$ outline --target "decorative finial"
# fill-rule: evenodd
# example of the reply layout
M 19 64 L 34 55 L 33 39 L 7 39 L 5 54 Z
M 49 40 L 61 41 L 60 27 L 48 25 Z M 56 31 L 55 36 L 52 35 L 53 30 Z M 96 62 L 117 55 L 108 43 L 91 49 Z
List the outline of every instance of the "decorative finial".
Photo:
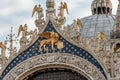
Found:
M 47 0 L 46 3 L 47 10 L 46 11 L 46 17 L 49 18 L 56 18 L 56 14 L 55 5 L 55 0 Z

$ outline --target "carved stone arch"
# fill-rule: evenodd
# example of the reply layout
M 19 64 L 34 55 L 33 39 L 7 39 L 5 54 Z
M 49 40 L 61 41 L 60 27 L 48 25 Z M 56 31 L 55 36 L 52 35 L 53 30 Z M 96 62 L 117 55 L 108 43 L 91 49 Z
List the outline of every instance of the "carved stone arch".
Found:
M 81 75 L 86 78 L 88 79 L 86 80 L 93 80 L 91 76 L 88 75 L 83 71 L 74 66 L 66 64 L 58 63 L 52 63 L 50 64 L 46 64 L 39 66 L 36 67 L 32 69 L 25 72 L 17 77 L 16 80 L 26 80 L 27 77 L 31 76 L 31 74 L 33 74 L 37 71 L 48 69 L 54 68 L 55 70 L 55 68 L 59 69 L 72 70 L 70 71 L 75 72 Z M 27 74 L 27 75 L 26 76 L 26 74 Z
M 48 54 L 44 54 L 37 56 L 33 57 L 23 62 L 22 62 L 15 67 L 5 76 L 3 80 L 25 80 L 23 79 L 30 75 L 34 73 L 36 71 L 48 68 L 60 68 L 69 69 L 76 72 L 81 75 L 88 79 L 89 80 L 106 80 L 106 79 L 100 71 L 92 64 L 88 61 L 82 58 L 71 54 L 61 53 L 57 54 L 59 53 L 46 53 Z

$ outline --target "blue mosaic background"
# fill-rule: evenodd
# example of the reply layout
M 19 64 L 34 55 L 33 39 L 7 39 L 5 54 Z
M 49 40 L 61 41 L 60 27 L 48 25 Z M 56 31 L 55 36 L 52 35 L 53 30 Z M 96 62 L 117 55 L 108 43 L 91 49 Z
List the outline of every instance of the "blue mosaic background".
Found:
M 64 48 L 61 50 L 61 53 L 72 54 L 80 57 L 85 59 L 91 63 L 99 69 L 101 73 L 106 77 L 104 78 L 107 78 L 105 73 L 102 67 L 96 59 L 88 52 L 72 44 L 66 40 L 58 33 L 60 37 L 60 40 L 64 42 Z M 30 58 L 38 55 L 48 53 L 45 51 L 40 52 L 39 49 L 39 44 L 42 39 L 43 38 L 39 38 L 36 42 L 25 51 L 23 52 L 19 55 L 13 60 L 12 61 L 6 68 L 2 74 L 0 78 L 0 80 L 1 80 L 8 74 L 10 70 L 16 66 L 18 64 L 24 61 L 25 60 L 29 59 Z M 54 27 L 52 23 L 50 22 L 49 22 L 45 30 L 44 31 L 44 32 L 48 32 L 52 31 L 57 32 Z M 47 48 L 49 48 L 49 51 L 47 52 L 51 53 L 54 51 L 52 51 L 51 46 L 48 45 Z M 58 53 L 59 51 L 60 53 L 60 50 L 56 49 L 54 52 Z

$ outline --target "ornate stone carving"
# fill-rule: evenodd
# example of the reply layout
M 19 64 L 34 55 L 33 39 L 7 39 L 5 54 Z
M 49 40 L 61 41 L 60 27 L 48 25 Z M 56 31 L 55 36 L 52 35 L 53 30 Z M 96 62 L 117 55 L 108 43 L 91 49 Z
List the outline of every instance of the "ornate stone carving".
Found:
M 90 80 L 94 79 L 92 80 L 106 80 L 105 78 L 96 67 L 91 64 L 87 61 L 79 57 L 71 55 L 72 54 L 64 54 L 66 53 L 62 54 L 63 53 L 57 54 L 53 54 L 49 53 L 51 54 L 46 54 L 37 56 L 27 60 L 19 64 L 11 70 L 3 80 L 21 80 L 25 78 L 26 75 L 26 77 L 31 74 L 28 74 L 34 71 L 33 70 L 37 69 L 37 70 L 39 69 L 35 67 L 41 66 L 42 67 L 38 67 L 41 68 L 45 68 L 43 67 L 42 66 L 48 65 L 47 66 L 49 69 L 49 66 L 54 66 L 53 69 L 55 66 L 59 66 L 56 64 L 58 64 L 64 67 L 67 66 L 71 67 L 71 69 L 74 69 L 79 73 L 80 70 L 83 74 L 83 75 L 87 75 L 85 77 L 89 78 Z M 29 71 L 29 73 L 25 73 L 27 72 Z
M 92 50 L 92 39 L 90 38 L 86 40 L 86 45 L 87 49 Z
M 29 43 L 32 43 L 37 37 L 37 30 L 36 28 L 33 32 L 32 29 L 29 33 L 30 36 L 28 40 L 29 40 Z

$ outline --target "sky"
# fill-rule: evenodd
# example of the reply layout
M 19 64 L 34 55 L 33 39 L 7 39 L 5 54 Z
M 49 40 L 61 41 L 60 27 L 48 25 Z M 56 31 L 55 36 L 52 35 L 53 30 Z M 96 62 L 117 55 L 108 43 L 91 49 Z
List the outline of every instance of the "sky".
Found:
M 44 12 L 45 14 L 46 4 L 46 0 L 0 0 L 0 41 L 4 41 L 9 33 L 10 33 L 10 29 L 12 25 L 13 29 L 13 31 L 16 35 L 17 34 L 19 25 L 24 24 L 22 25 L 26 24 L 28 25 L 28 29 L 30 30 L 34 30 L 32 29 L 36 28 L 34 23 L 35 19 L 35 17 L 32 18 L 31 16 L 34 5 L 38 4 L 42 4 L 40 5 L 44 8 Z M 66 15 L 67 19 L 67 24 L 71 24 L 73 20 L 73 19 L 80 18 L 81 18 L 92 15 L 91 10 L 91 4 L 93 0 L 56 0 L 56 7 L 57 9 L 61 1 L 63 1 L 67 2 L 69 9 L 69 15 Z M 118 6 L 118 0 L 111 0 L 111 1 L 113 5 L 113 9 L 112 13 L 115 14 L 116 14 L 117 4 Z

